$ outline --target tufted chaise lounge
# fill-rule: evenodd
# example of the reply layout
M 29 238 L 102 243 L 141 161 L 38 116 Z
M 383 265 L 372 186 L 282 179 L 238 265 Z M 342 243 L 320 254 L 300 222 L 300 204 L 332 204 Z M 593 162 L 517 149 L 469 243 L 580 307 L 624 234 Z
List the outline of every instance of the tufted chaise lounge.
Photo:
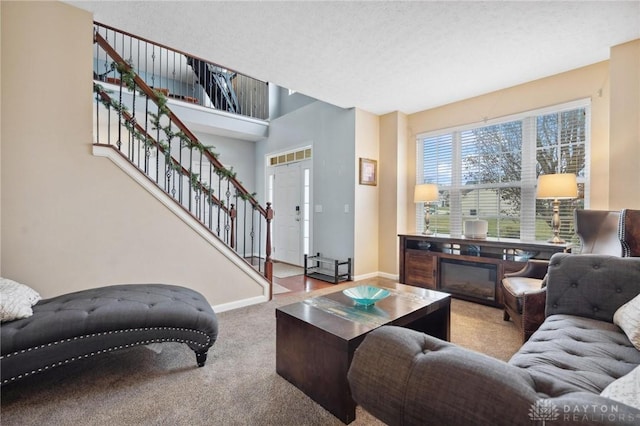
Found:
M 21 378 L 78 360 L 104 353 L 139 345 L 161 342 L 179 342 L 187 344 L 195 353 L 198 366 L 205 365 L 208 350 L 216 341 L 218 329 L 217 320 L 211 306 L 201 294 L 188 288 L 159 284 L 134 284 L 102 287 L 75 292 L 40 301 L 33 308 L 32 317 L 3 323 L 0 330 L 1 354 L 0 358 L 1 384 L 5 385 Z

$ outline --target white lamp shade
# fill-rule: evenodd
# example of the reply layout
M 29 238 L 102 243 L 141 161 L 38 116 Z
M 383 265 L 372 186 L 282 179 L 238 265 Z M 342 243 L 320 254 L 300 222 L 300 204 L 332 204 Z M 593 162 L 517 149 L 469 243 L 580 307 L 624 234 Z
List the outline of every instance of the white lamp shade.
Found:
M 572 173 L 567 173 L 565 174 L 555 174 L 541 175 L 538 178 L 537 193 L 537 199 L 573 199 L 578 197 L 578 191 L 576 175 Z
M 437 201 L 439 197 L 437 184 L 420 184 L 415 186 L 414 197 L 414 203 Z

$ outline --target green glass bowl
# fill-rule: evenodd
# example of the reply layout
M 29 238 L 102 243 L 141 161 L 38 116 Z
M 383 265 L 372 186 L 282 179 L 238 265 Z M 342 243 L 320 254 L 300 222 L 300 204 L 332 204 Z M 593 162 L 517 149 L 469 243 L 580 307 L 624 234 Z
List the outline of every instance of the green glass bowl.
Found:
M 389 290 L 384 289 L 374 286 L 364 285 L 343 290 L 343 293 L 354 301 L 356 305 L 369 306 L 374 304 L 378 301 L 383 299 L 390 295 Z

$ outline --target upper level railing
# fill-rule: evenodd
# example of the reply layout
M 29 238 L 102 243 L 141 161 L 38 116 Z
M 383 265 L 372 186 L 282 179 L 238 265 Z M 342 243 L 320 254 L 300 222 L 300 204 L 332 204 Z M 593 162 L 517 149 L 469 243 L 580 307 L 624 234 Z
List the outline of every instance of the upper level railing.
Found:
M 100 79 L 94 80 L 96 135 L 96 144 L 109 146 L 117 150 L 184 209 L 243 258 L 263 272 L 270 283 L 272 279 L 271 246 L 271 223 L 273 212 L 268 202 L 265 209 L 242 185 L 231 168 L 227 168 L 218 160 L 213 148 L 203 145 L 197 138 L 170 109 L 165 91 L 151 88 L 99 33 L 94 32 L 94 43 L 99 54 L 103 57 L 110 58 L 109 68 L 114 68 L 111 83 L 118 85 L 117 93 L 110 93 L 100 83 Z
M 231 113 L 264 120 L 269 116 L 268 84 L 264 82 L 194 56 L 96 22 L 94 28 L 95 33 L 101 35 L 128 64 L 133 67 L 149 87 L 161 90 L 167 97 Z M 109 82 L 116 78 L 117 73 L 112 65 L 113 61 L 100 49 L 94 51 L 94 79 Z

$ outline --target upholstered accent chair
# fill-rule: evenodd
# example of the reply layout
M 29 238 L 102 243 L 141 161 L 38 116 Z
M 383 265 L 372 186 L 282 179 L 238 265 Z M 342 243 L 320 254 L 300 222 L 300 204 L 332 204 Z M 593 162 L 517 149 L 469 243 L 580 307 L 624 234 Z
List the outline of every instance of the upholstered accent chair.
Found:
M 575 231 L 581 243 L 578 253 L 583 254 L 600 254 L 620 257 L 623 256 L 622 245 L 619 236 L 619 223 L 621 215 L 621 211 L 590 210 L 576 209 L 574 212 L 574 221 Z
M 546 292 L 544 280 L 546 276 L 548 264 L 547 260 L 533 260 L 528 261 L 523 269 L 514 273 L 506 274 L 501 283 L 504 307 L 504 321 L 511 319 L 522 333 L 523 342 L 527 341 L 544 320 L 545 314 Z M 623 253 L 622 246 L 619 236 L 620 211 L 577 209 L 574 212 L 574 227 L 581 244 L 574 252 L 581 253 L 600 254 L 621 257 Z

